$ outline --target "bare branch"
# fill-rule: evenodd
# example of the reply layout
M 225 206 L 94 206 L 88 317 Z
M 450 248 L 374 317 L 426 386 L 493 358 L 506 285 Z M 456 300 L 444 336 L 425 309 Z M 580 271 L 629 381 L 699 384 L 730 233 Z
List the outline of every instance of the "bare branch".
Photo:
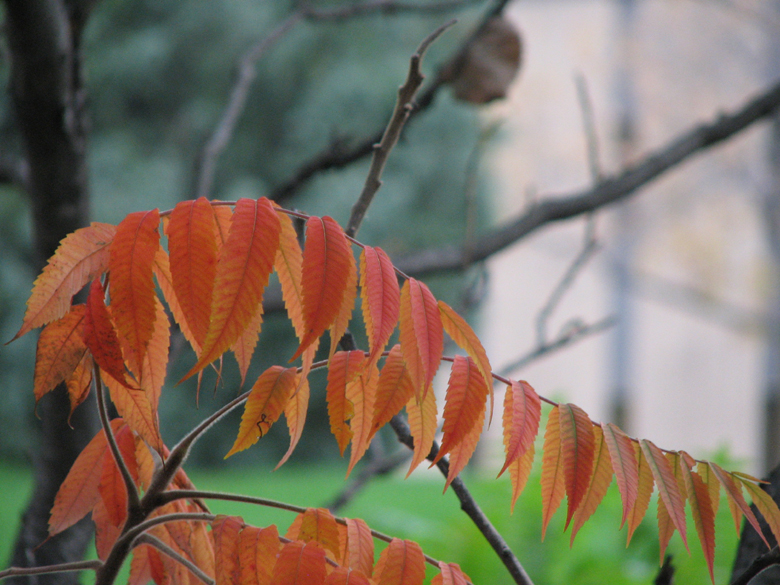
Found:
M 764 554 L 755 558 L 748 568 L 733 581 L 730 585 L 746 585 L 758 574 L 771 566 L 780 564 L 780 549 L 776 546 Z
M 75 572 L 85 570 L 97 570 L 101 568 L 103 564 L 101 560 L 89 560 L 83 561 L 72 562 L 36 567 L 13 567 L 0 571 L 0 580 L 10 577 L 18 576 L 37 575 L 68 572 Z
M 470 517 L 478 529 L 499 557 L 516 583 L 520 585 L 533 585 L 532 581 L 509 546 L 482 511 L 458 475 L 450 484 L 461 505 L 461 509 Z M 414 442 L 407 424 L 400 415 L 395 415 L 390 423 L 400 442 L 413 450 Z M 448 460 L 445 456 L 436 465 L 446 478 L 449 472 Z M 438 443 L 434 441 L 431 451 L 426 459 L 433 461 L 439 450 Z
M 695 126 L 683 133 L 663 147 L 647 156 L 618 175 L 605 179 L 592 188 L 575 193 L 544 198 L 533 204 L 515 220 L 480 238 L 470 250 L 471 262 L 481 261 L 511 245 L 549 223 L 570 219 L 596 210 L 629 197 L 639 189 L 692 156 L 732 137 L 756 122 L 765 118 L 777 111 L 780 106 L 780 81 L 750 100 L 733 113 L 720 115 L 715 121 Z M 428 274 L 457 271 L 463 268 L 465 255 L 461 248 L 452 246 L 424 250 L 401 259 L 396 265 L 407 274 L 417 277 Z
M 214 585 L 215 581 L 211 578 L 192 562 L 181 555 L 158 538 L 148 533 L 144 533 L 134 540 L 134 546 L 144 544 L 154 547 L 172 559 L 181 564 L 185 567 L 202 582 L 208 585 Z
M 312 178 L 323 171 L 345 167 L 373 153 L 374 145 L 381 141 L 384 128 L 380 128 L 369 136 L 359 141 L 356 146 L 346 149 L 338 145 L 331 145 L 300 166 L 290 179 L 273 189 L 267 197 L 280 203 L 290 198 Z M 498 0 L 493 7 L 487 10 L 480 23 L 455 52 L 447 64 L 456 63 L 462 59 L 471 44 L 491 19 L 501 14 L 510 0 Z M 445 83 L 441 74 L 443 67 L 432 82 L 416 101 L 413 108 L 409 113 L 409 120 L 431 106 L 440 89 Z
M 359 199 L 353 207 L 345 233 L 351 237 L 355 236 L 369 206 L 382 183 L 381 176 L 390 153 L 398 141 L 401 131 L 413 108 L 412 103 L 425 78 L 420 69 L 421 61 L 428 47 L 442 34 L 449 28 L 455 24 L 456 20 L 451 20 L 438 28 L 423 40 L 415 53 L 411 57 L 409 70 L 406 81 L 398 90 L 398 96 L 394 111 L 381 139 L 375 148 L 369 172 Z

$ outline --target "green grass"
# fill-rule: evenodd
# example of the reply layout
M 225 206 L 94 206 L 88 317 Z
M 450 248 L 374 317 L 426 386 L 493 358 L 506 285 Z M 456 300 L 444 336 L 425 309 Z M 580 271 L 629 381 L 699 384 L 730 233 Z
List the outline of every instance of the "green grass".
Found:
M 614 482 L 605 501 L 579 533 L 573 547 L 569 549 L 569 532 L 564 534 L 565 504 L 552 520 L 544 543 L 540 537 L 541 511 L 538 477 L 536 472 L 519 500 L 513 515 L 509 514 L 509 480 L 466 475 L 466 481 L 482 508 L 505 537 L 537 585 L 646 584 L 651 582 L 657 570 L 659 555 L 653 506 L 635 535 L 629 548 L 625 548 L 625 529 L 618 531 L 621 507 Z M 436 474 L 418 473 L 405 481 L 398 477 L 378 478 L 355 498 L 341 515 L 364 518 L 373 529 L 418 541 L 429 555 L 442 560 L 458 562 L 478 585 L 511 583 L 500 562 L 459 506 L 451 490 L 442 496 L 443 481 Z M 321 507 L 345 486 L 343 475 L 346 466 L 307 469 L 290 466 L 272 474 L 268 468 L 221 471 L 192 471 L 191 476 L 198 488 L 259 496 L 302 506 Z M 7 560 L 23 508 L 31 491 L 31 473 L 28 469 L 0 464 L 0 491 L 4 496 L 4 504 L 0 509 L 0 558 Z M 692 521 L 689 517 L 689 542 L 692 554 L 687 555 L 678 534 L 673 537 L 669 550 L 674 554 L 678 581 L 691 585 L 710 583 Z M 292 520 L 293 513 L 237 503 L 215 501 L 209 504 L 215 513 L 242 515 L 247 523 L 262 526 L 274 523 L 284 532 Z M 716 583 L 727 582 L 737 538 L 724 502 L 717 518 Z

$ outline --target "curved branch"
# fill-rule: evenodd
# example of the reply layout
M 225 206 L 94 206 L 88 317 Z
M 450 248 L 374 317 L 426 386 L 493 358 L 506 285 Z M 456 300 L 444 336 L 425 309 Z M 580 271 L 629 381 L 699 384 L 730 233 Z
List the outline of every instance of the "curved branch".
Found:
M 592 188 L 571 194 L 548 197 L 534 204 L 513 221 L 478 239 L 469 249 L 468 260 L 472 262 L 482 261 L 550 223 L 570 219 L 596 210 L 629 197 L 642 187 L 697 153 L 729 139 L 758 121 L 768 117 L 780 109 L 780 80 L 763 92 L 752 98 L 736 111 L 730 114 L 722 114 L 715 121 L 695 126 L 619 174 L 601 181 Z M 397 262 L 397 266 L 407 274 L 417 277 L 428 274 L 462 270 L 467 256 L 462 248 L 452 246 L 424 250 L 408 256 Z
M 757 575 L 771 566 L 780 564 L 780 549 L 776 546 L 766 553 L 754 559 L 752 563 L 730 584 L 732 585 L 746 585 Z

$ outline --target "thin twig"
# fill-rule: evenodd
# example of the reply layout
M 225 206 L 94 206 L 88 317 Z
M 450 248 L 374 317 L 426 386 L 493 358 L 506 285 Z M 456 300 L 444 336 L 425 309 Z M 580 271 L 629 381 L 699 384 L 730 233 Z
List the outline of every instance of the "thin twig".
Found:
M 458 475 L 450 484 L 461 505 L 461 509 L 471 518 L 477 528 L 499 557 L 516 583 L 520 585 L 533 585 L 532 581 L 509 546 L 482 511 L 460 477 Z M 399 441 L 412 450 L 414 447 L 414 441 L 407 423 L 401 415 L 395 415 L 390 423 L 397 436 Z M 442 474 L 447 478 L 449 471 L 449 463 L 445 456 L 436 464 Z M 438 442 L 434 441 L 427 459 L 433 461 L 439 450 Z
M 364 158 L 373 152 L 375 143 L 380 142 L 384 131 L 383 126 L 357 142 L 355 146 L 350 149 L 345 149 L 337 146 L 331 145 L 301 165 L 291 178 L 274 188 L 268 196 L 268 198 L 280 203 L 290 198 L 310 180 L 320 173 L 328 170 L 342 168 Z M 499 0 L 486 11 L 480 22 L 473 31 L 453 54 L 446 64 L 455 63 L 461 60 L 471 45 L 492 18 L 500 15 L 510 0 Z M 409 115 L 408 125 L 412 118 L 432 105 L 437 94 L 445 84 L 440 72 L 415 102 L 414 106 Z M 439 72 L 446 68 L 442 67 Z
M 36 567 L 13 567 L 0 571 L 0 580 L 10 577 L 19 576 L 37 575 L 66 572 L 73 572 L 85 570 L 91 570 L 96 571 L 104 565 L 101 560 L 86 560 Z
M 164 554 L 185 567 L 202 582 L 208 585 L 215 585 L 215 581 L 212 579 L 191 561 L 180 554 L 172 548 L 156 537 L 145 532 L 134 540 L 133 547 L 143 544 L 151 546 L 155 548 Z
M 590 325 L 582 325 L 572 328 L 568 328 L 555 339 L 539 346 L 527 354 L 516 359 L 498 370 L 500 376 L 507 376 L 513 372 L 520 370 L 526 367 L 531 363 L 539 359 L 573 344 L 592 335 L 599 333 L 613 326 L 616 322 L 616 317 L 610 316 Z
M 586 141 L 586 150 L 589 166 L 591 178 L 595 185 L 602 179 L 602 166 L 600 160 L 600 151 L 595 124 L 595 118 L 586 79 L 580 72 L 575 77 L 575 82 L 577 89 L 578 100 L 580 107 L 583 124 L 583 130 Z
M 216 517 L 216 515 L 204 513 L 172 513 L 154 517 L 144 521 L 123 533 L 115 542 L 114 547 L 115 548 L 133 543 L 135 539 L 149 529 L 159 525 L 177 521 L 189 521 L 212 522 Z
M 403 2 L 396 0 L 370 0 L 359 4 L 349 5 L 329 10 L 319 10 L 310 8 L 305 11 L 307 19 L 323 21 L 339 21 L 375 13 L 394 14 L 406 12 L 423 13 L 438 13 L 457 9 L 469 4 L 476 4 L 485 0 L 449 0 L 435 1 L 427 3 Z
M 776 546 L 768 552 L 755 558 L 749 567 L 734 580 L 730 585 L 746 585 L 758 574 L 771 566 L 780 564 L 780 549 Z
M 382 183 L 381 176 L 390 153 L 398 141 L 402 129 L 412 110 L 412 104 L 417 93 L 425 78 L 420 69 L 422 59 L 428 47 L 449 28 L 455 24 L 457 20 L 452 20 L 439 27 L 424 39 L 410 59 L 410 65 L 406 81 L 399 89 L 396 103 L 393 113 L 380 141 L 375 147 L 368 175 L 360 196 L 353 207 L 345 232 L 349 237 L 355 237 L 366 212 Z
M 698 152 L 705 150 L 734 136 L 754 123 L 767 117 L 776 112 L 780 106 L 780 81 L 749 100 L 735 112 L 721 115 L 712 122 L 695 126 L 617 175 L 602 180 L 598 185 L 576 193 L 544 198 L 535 202 L 516 219 L 481 237 L 470 250 L 471 262 L 481 261 L 511 245 L 549 223 L 566 220 L 591 212 L 628 197 L 644 186 Z M 419 251 L 399 260 L 396 265 L 407 274 L 416 277 L 424 275 L 462 270 L 465 254 L 462 247 L 446 246 Z
M 239 61 L 236 81 L 233 87 L 227 104 L 214 130 L 202 150 L 198 166 L 199 171 L 194 192 L 195 198 L 202 197 L 210 198 L 211 191 L 218 157 L 226 147 L 231 139 L 237 122 L 244 110 L 249 91 L 256 75 L 255 65 L 264 53 L 292 29 L 303 16 L 303 11 L 296 11 L 276 26 L 269 34 L 247 50 Z
M 105 399 L 105 389 L 101 379 L 99 366 L 95 362 L 93 370 L 97 403 L 100 418 L 111 452 L 119 470 L 126 488 L 128 501 L 127 504 L 128 516 L 132 516 L 138 512 L 140 508 L 139 495 L 134 481 L 118 447 L 108 416 Z

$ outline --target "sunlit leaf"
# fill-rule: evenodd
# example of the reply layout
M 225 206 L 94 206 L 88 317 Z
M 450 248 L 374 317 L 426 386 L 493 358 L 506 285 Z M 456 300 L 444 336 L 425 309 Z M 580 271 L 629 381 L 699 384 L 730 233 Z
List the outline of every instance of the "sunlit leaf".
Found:
M 374 579 L 378 585 L 422 585 L 425 574 L 425 561 L 422 550 L 418 544 L 412 541 L 393 538 L 390 543 L 382 552 L 374 570 Z
M 541 414 L 541 402 L 538 395 L 526 381 L 511 381 L 511 385 L 507 387 L 504 400 L 503 423 L 503 440 L 506 457 L 504 465 L 498 475 L 500 477 L 509 466 L 523 455 L 531 447 L 538 433 Z
M 547 527 L 552 517 L 559 506 L 565 494 L 565 486 L 559 415 L 559 407 L 554 407 L 549 414 L 545 432 L 543 449 L 541 482 L 542 488 L 542 541 L 545 536 Z
M 566 492 L 568 500 L 568 507 L 566 523 L 567 528 L 575 512 L 588 490 L 593 467 L 594 446 L 593 425 L 588 416 L 582 409 L 572 404 L 562 404 L 558 406 L 561 444 Z
M 443 352 L 443 328 L 436 299 L 425 284 L 411 277 L 404 284 L 401 291 L 400 310 L 400 339 L 401 349 L 417 394 L 426 395 L 438 368 Z
M 388 342 L 394 330 L 399 317 L 400 297 L 400 291 L 396 274 L 391 260 L 381 248 L 373 248 L 367 245 L 361 253 L 360 262 L 360 284 L 363 316 L 370 349 L 370 360 L 375 361 L 381 353 Z
M 414 440 L 414 448 L 413 457 L 406 478 L 425 459 L 430 452 L 436 434 L 437 422 L 437 410 L 434 391 L 429 391 L 422 399 L 420 404 L 414 395 L 406 404 L 407 416 L 411 434 Z
M 601 424 L 605 442 L 608 448 L 612 466 L 623 505 L 623 514 L 620 527 L 624 525 L 627 520 L 636 501 L 639 481 L 637 462 L 633 444 L 630 438 L 615 425 L 611 423 Z
M 570 543 L 573 543 L 575 536 L 584 523 L 591 517 L 602 501 L 612 480 L 613 471 L 611 461 L 602 428 L 598 426 L 590 425 L 594 436 L 594 443 L 593 468 L 587 490 L 573 517 L 572 531 Z
M 76 305 L 63 317 L 48 324 L 40 333 L 37 344 L 33 386 L 36 402 L 44 395 L 55 388 L 59 384 L 69 379 L 75 370 L 82 361 L 87 350 L 83 337 L 85 310 L 85 305 Z
M 355 412 L 354 405 L 347 397 L 347 386 L 361 374 L 366 360 L 363 352 L 356 350 L 348 352 L 341 351 L 336 353 L 329 362 L 328 381 L 326 391 L 331 432 L 335 436 L 342 456 L 353 435 L 352 431 L 348 424 Z

